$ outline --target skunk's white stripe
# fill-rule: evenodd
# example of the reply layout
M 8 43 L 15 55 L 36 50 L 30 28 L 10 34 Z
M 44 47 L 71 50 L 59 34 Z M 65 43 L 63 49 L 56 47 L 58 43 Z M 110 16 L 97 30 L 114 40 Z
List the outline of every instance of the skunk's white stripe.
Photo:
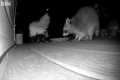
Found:
M 42 17 L 39 21 L 37 21 L 30 23 L 29 28 L 30 33 L 30 37 L 35 36 L 38 34 L 46 34 L 44 33 L 48 30 L 45 30 L 48 28 L 50 21 L 50 16 L 49 18 L 48 14 L 46 14 L 43 16 Z

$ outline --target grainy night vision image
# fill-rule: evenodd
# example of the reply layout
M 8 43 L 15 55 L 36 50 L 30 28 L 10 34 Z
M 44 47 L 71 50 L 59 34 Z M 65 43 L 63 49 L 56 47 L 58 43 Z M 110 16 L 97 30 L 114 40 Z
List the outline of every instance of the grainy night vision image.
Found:
M 119 64 L 120 58 L 120 33 L 119 2 L 114 0 L 80 0 L 75 2 L 74 0 L 68 1 L 62 1 L 32 0 L 0 0 L 0 80 L 120 80 L 120 62 Z

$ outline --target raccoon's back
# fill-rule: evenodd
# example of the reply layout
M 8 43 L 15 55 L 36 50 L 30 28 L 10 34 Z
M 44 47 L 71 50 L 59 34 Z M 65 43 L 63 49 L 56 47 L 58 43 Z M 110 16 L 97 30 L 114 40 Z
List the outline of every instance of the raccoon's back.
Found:
M 71 23 L 73 26 L 74 27 L 78 30 L 80 31 L 84 31 L 83 32 L 89 29 L 89 28 L 95 26 L 93 25 L 98 25 L 99 23 L 99 21 L 98 16 L 96 12 L 93 8 L 89 7 L 83 7 L 85 8 L 81 8 L 73 18 L 72 17 Z

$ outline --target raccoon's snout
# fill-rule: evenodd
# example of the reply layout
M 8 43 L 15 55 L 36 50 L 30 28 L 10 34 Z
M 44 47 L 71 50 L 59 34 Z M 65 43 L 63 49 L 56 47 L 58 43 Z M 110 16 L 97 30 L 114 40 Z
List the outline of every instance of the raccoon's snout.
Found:
M 66 30 L 63 31 L 63 36 L 65 36 L 69 35 L 69 32 Z
M 64 33 L 68 33 L 68 31 L 66 30 L 64 30 Z

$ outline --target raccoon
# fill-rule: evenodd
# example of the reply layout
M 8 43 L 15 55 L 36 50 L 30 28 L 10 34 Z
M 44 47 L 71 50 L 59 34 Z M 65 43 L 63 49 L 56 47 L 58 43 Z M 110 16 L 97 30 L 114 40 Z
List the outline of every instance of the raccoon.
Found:
M 80 40 L 81 37 L 85 36 L 82 32 L 78 32 L 78 30 L 74 27 L 72 27 L 74 26 L 70 24 L 70 19 L 68 18 L 67 17 L 66 22 L 64 26 L 63 32 L 63 36 L 69 36 L 71 34 L 75 35 L 75 39 L 76 39 Z
M 99 18 L 96 11 L 95 12 L 94 8 L 90 7 L 84 7 L 80 9 L 75 16 L 74 15 L 72 19 L 67 18 L 66 21 L 65 25 L 63 29 L 63 36 L 68 34 L 71 33 L 76 34 L 76 35 L 75 39 L 79 40 L 86 39 L 92 40 L 93 38 L 94 33 L 96 37 L 97 36 L 99 35 Z

